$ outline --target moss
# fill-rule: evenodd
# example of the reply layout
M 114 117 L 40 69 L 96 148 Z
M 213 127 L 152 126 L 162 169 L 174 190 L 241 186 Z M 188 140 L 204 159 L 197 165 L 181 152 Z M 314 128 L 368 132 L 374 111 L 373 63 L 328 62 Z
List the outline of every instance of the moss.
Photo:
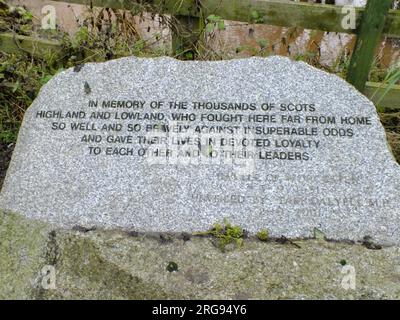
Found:
M 32 221 L 28 221 L 20 216 L 13 214 L 6 214 L 0 211 L 0 299 L 27 299 L 32 298 L 34 289 L 37 285 L 37 277 L 42 267 L 46 264 L 45 259 L 45 255 L 48 239 L 48 228 L 42 223 Z
M 241 247 L 243 242 L 244 232 L 242 228 L 238 226 L 234 226 L 225 218 L 223 223 L 215 223 L 211 230 L 205 232 L 197 233 L 197 235 L 210 235 L 214 237 L 217 241 L 216 243 L 218 248 L 225 252 L 227 246 L 234 243 L 237 247 Z
M 261 241 L 267 241 L 269 237 L 269 233 L 268 230 L 267 230 L 263 229 L 265 230 L 261 230 L 256 234 L 257 238 Z
M 57 290 L 37 290 L 36 297 L 42 299 L 60 299 L 70 295 L 76 298 L 81 299 L 152 299 L 156 297 L 163 299 L 170 297 L 174 297 L 179 298 L 179 295 L 165 292 L 159 285 L 148 283 L 139 277 L 133 274 L 127 269 L 119 267 L 117 263 L 104 256 L 103 248 L 96 241 L 96 237 L 85 237 L 78 233 L 64 233 L 59 236 L 58 243 L 58 247 L 61 254 L 55 265 L 55 267 L 59 276 L 56 284 Z

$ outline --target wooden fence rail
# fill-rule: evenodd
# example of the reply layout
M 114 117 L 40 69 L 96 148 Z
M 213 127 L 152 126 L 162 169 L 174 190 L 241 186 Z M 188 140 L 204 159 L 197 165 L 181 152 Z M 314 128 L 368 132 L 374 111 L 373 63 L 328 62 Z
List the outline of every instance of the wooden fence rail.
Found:
M 356 34 L 361 23 L 362 16 L 365 10 L 364 8 L 355 8 L 356 18 L 356 29 L 347 29 L 342 27 L 342 20 L 346 15 L 342 6 L 304 3 L 282 0 L 54 0 L 52 1 L 89 5 L 97 7 L 107 7 L 117 9 L 130 9 L 140 4 L 146 3 L 150 5 L 160 13 L 164 13 L 182 16 L 187 16 L 200 18 L 201 16 L 206 17 L 212 14 L 217 15 L 224 19 L 238 21 L 273 25 L 285 27 L 298 27 L 308 29 L 336 32 Z M 391 37 L 400 38 L 400 10 L 389 10 L 386 21 L 383 28 L 383 34 Z M 374 1 L 384 1 L 382 0 L 371 0 Z
M 52 40 L 38 39 L 38 38 L 20 35 L 9 33 L 0 33 L 0 50 L 9 53 L 17 53 L 21 51 L 24 51 L 36 56 L 40 57 L 49 52 L 53 53 L 58 55 L 62 53 L 62 47 L 60 42 Z
M 62 47 L 60 42 L 45 40 L 36 38 L 6 33 L 0 33 L 0 50 L 11 53 L 16 53 L 22 50 L 26 51 L 35 56 L 42 56 L 45 52 L 50 52 L 58 55 L 62 55 Z M 363 93 L 375 103 L 379 102 L 379 107 L 383 110 L 389 109 L 400 110 L 400 86 L 395 86 L 389 90 L 387 94 L 381 99 L 383 93 L 385 92 L 386 86 L 375 82 L 367 82 L 366 87 Z
M 204 19 L 212 14 L 218 16 L 222 19 L 265 24 L 287 27 L 298 27 L 326 31 L 357 34 L 357 43 L 351 62 L 347 79 L 352 84 L 360 91 L 364 93 L 376 103 L 385 89 L 385 85 L 377 83 L 366 83 L 377 45 L 383 35 L 400 39 L 400 10 L 393 10 L 389 9 L 392 0 L 368 0 L 367 8 L 355 8 L 356 25 L 354 29 L 345 29 L 342 22 L 348 13 L 343 7 L 333 5 L 313 4 L 283 0 L 52 0 L 54 1 L 81 4 L 97 7 L 104 7 L 130 10 L 138 6 L 148 6 L 158 13 L 172 14 L 177 17 L 177 21 L 190 30 L 200 24 L 198 19 Z M 48 50 L 60 53 L 60 43 L 7 34 L 0 34 L 0 50 L 11 52 L 22 49 L 39 55 Z M 400 86 L 394 86 L 380 102 L 380 107 L 387 108 L 400 109 Z M 182 41 L 176 33 L 173 37 L 173 45 Z M 196 37 L 191 37 L 190 42 L 196 41 Z

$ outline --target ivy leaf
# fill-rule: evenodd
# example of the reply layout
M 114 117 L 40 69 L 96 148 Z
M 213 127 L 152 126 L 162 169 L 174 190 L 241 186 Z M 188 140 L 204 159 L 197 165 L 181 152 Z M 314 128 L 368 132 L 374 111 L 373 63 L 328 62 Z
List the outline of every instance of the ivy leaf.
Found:
M 206 31 L 207 33 L 211 33 L 213 32 L 215 27 L 214 23 L 208 23 L 206 26 Z
M 221 18 L 219 16 L 212 14 L 213 15 L 209 15 L 207 18 L 208 21 L 213 22 L 218 22 Z
M 259 19 L 259 14 L 256 10 L 252 10 L 251 13 L 251 17 L 255 20 Z

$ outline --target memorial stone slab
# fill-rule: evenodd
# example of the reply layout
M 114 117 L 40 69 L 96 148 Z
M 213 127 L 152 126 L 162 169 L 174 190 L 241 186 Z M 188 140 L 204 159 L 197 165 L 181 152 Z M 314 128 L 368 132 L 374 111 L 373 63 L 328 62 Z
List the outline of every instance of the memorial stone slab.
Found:
M 92 63 L 62 72 L 47 83 L 26 112 L 12 159 L 0 197 L 0 208 L 67 228 L 76 226 L 158 232 L 180 232 L 203 231 L 225 218 L 253 233 L 266 228 L 273 237 L 312 237 L 316 227 L 329 238 L 339 240 L 361 240 L 367 236 L 380 243 L 400 245 L 400 169 L 389 149 L 384 131 L 373 104 L 344 80 L 303 63 L 276 56 L 268 58 L 255 58 L 213 62 L 199 61 L 182 62 L 169 58 L 143 59 L 129 57 L 102 63 Z

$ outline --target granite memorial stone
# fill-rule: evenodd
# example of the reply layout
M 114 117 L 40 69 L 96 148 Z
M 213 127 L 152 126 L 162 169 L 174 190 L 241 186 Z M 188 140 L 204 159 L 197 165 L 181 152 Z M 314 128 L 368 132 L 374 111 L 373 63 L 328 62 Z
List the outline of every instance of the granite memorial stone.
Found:
M 251 232 L 268 229 L 271 236 L 295 238 L 312 236 L 316 227 L 331 239 L 361 240 L 366 236 L 379 243 L 400 244 L 400 169 L 389 150 L 384 131 L 373 104 L 343 80 L 301 62 L 294 62 L 284 57 L 257 58 L 212 62 L 182 62 L 170 58 L 142 59 L 130 57 L 102 63 L 92 63 L 60 73 L 44 86 L 25 116 L 0 198 L 0 208 L 67 228 L 75 226 L 163 232 L 203 231 L 225 218 Z

